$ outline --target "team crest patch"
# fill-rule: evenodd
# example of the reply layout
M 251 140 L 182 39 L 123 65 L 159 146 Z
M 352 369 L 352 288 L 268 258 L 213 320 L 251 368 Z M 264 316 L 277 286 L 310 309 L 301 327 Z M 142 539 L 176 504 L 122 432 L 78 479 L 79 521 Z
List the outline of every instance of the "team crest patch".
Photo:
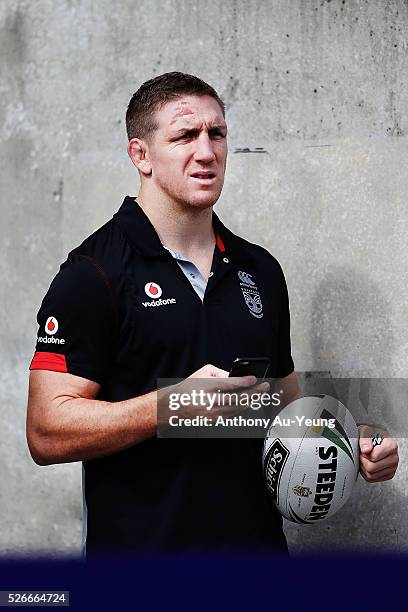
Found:
M 292 489 L 294 494 L 300 497 L 309 497 L 312 493 L 311 488 L 300 485 L 297 485 Z
M 238 276 L 240 281 L 240 285 L 245 301 L 250 313 L 257 318 L 263 318 L 263 310 L 261 298 L 257 287 L 255 283 L 252 279 L 252 275 L 248 273 L 243 271 L 239 271 Z

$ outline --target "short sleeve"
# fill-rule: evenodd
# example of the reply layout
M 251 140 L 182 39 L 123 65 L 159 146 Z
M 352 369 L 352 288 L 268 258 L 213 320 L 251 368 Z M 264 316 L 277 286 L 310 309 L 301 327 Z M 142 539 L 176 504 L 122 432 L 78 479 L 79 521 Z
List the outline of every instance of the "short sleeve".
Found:
M 78 255 L 63 264 L 45 296 L 37 315 L 37 320 L 39 327 L 35 354 L 30 365 L 30 370 L 47 370 L 69 373 L 89 379 L 101 384 L 105 380 L 111 366 L 116 330 L 116 313 L 114 299 L 109 280 L 99 263 L 91 258 Z
M 280 305 L 279 314 L 278 337 L 278 354 L 277 377 L 282 378 L 293 372 L 294 368 L 294 364 L 291 353 L 290 320 L 289 299 L 286 281 L 282 270 L 279 265 L 280 273 Z

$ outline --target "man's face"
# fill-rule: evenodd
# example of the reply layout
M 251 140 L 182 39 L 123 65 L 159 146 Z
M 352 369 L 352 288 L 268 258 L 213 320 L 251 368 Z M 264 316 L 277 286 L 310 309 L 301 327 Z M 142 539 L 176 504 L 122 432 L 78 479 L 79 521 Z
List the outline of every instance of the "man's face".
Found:
M 184 205 L 205 208 L 212 206 L 218 200 L 223 186 L 227 155 L 227 127 L 220 106 L 212 96 L 186 95 L 169 102 L 156 113 L 158 128 L 152 138 L 149 148 L 152 171 L 151 177 L 156 187 L 174 201 Z

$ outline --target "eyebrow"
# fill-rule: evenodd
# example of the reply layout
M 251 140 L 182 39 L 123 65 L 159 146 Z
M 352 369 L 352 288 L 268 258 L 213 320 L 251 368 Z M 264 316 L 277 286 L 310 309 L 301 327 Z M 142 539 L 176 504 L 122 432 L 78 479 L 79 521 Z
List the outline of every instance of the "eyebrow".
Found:
M 192 127 L 186 126 L 173 131 L 172 130 L 172 134 L 177 134 L 183 132 L 198 132 L 200 128 L 196 127 Z M 209 126 L 209 131 L 218 129 L 219 130 L 227 130 L 227 125 L 225 124 L 215 124 Z

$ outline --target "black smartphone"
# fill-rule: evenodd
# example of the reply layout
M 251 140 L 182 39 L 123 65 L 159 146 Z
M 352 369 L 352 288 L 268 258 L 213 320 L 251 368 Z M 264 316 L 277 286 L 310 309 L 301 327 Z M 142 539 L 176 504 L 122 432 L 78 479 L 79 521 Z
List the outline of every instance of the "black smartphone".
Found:
M 270 364 L 270 359 L 263 357 L 253 357 L 249 358 L 239 358 L 235 359 L 230 370 L 229 377 L 237 377 L 249 375 L 254 375 L 258 379 L 263 379 L 266 377 Z

